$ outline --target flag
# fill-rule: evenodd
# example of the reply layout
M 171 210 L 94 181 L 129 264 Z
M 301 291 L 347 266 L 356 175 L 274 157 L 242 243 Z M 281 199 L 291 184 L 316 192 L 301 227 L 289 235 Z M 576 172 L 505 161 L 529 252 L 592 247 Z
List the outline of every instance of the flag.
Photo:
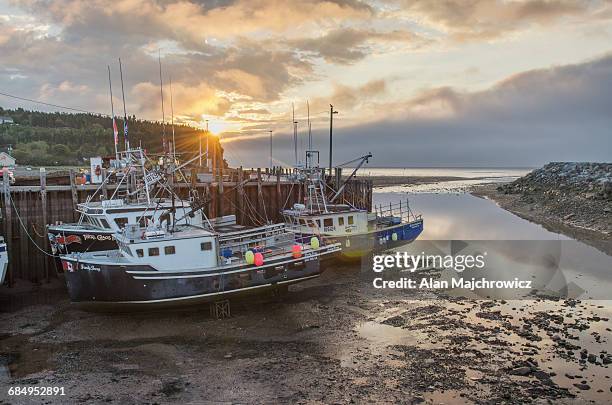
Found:
M 128 125 L 127 116 L 124 116 L 124 136 L 127 141 L 128 135 Z
M 118 143 L 118 131 L 116 123 L 116 120 L 114 116 L 113 117 L 113 126 L 114 142 L 116 146 Z

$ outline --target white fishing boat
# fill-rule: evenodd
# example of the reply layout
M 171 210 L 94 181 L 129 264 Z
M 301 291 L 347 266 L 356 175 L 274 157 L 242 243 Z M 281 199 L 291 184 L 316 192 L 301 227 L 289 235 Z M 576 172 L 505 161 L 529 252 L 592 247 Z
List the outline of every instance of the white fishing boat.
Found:
M 341 246 L 313 237 L 306 242 L 297 241 L 294 234 L 283 224 L 267 225 L 256 228 L 244 228 L 237 231 L 220 233 L 199 226 L 189 225 L 175 225 L 170 231 L 154 226 L 143 228 L 136 224 L 129 224 L 116 238 L 120 249 L 97 252 L 77 253 L 61 256 L 70 297 L 73 302 L 96 305 L 173 305 L 217 300 L 227 296 L 281 287 L 318 277 L 321 271 L 319 263 L 320 258 L 339 252 Z
M 140 224 L 143 228 L 154 222 L 167 227 L 173 221 L 179 224 L 203 225 L 203 217 L 200 210 L 194 208 L 192 202 L 179 199 L 166 183 L 167 174 L 160 170 L 148 169 L 146 164 L 150 163 L 142 149 L 135 149 L 122 153 L 123 157 L 114 171 L 114 176 L 108 176 L 86 202 L 78 204 L 76 210 L 81 215 L 77 223 L 60 223 L 48 226 L 48 236 L 53 254 L 66 254 L 72 252 L 90 252 L 116 249 L 117 245 L 114 236 L 127 225 Z M 110 198 L 104 198 L 103 189 L 112 177 L 118 182 Z

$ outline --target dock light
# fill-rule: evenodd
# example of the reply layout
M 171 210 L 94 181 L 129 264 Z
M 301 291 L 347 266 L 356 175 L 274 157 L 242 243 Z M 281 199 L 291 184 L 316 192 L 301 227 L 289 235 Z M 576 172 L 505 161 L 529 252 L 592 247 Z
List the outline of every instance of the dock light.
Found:
M 318 238 L 313 236 L 311 239 L 310 244 L 312 249 L 318 249 L 320 247 L 320 243 Z
M 257 253 L 255 254 L 254 255 L 254 263 L 256 266 L 260 266 L 263 265 L 264 261 L 264 258 L 262 253 Z
M 249 265 L 254 263 L 255 257 L 254 253 L 250 250 L 248 250 L 245 254 L 245 259 L 247 263 Z
M 302 255 L 302 246 L 297 244 L 292 246 L 292 252 L 293 258 L 297 259 L 301 257 Z

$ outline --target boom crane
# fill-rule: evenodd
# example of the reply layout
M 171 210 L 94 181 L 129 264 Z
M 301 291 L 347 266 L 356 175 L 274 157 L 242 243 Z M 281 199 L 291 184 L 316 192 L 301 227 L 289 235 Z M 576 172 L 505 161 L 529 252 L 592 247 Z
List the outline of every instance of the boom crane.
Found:
M 333 203 L 342 193 L 346 185 L 356 174 L 359 169 L 372 157 L 372 153 L 368 153 L 368 154 L 352 160 L 335 167 L 340 167 L 359 161 L 358 165 L 355 168 L 351 174 L 343 183 L 339 188 L 332 198 L 330 199 L 330 203 Z

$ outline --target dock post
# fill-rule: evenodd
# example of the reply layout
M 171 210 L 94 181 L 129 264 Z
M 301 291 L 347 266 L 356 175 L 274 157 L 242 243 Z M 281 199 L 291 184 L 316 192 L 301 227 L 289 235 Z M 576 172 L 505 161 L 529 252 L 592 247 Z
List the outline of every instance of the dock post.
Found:
M 72 196 L 73 208 L 73 218 L 75 218 L 76 214 L 76 210 L 78 202 L 78 194 L 76 186 L 76 177 L 74 169 L 70 169 L 70 183 Z
M 282 199 L 281 188 L 280 179 L 281 175 L 281 171 L 277 169 L 276 174 L 276 191 L 277 209 L 277 213 L 281 211 L 283 208 L 282 203 L 283 205 Z
M 265 210 L 263 198 L 262 187 L 261 168 L 257 168 L 257 201 L 256 205 L 257 211 L 261 216 L 263 210 L 264 212 Z M 263 215 L 266 216 L 268 215 Z
M 217 216 L 223 216 L 224 214 L 223 205 L 224 184 L 223 177 L 223 162 L 221 159 L 219 163 L 218 172 L 218 188 L 217 186 L 219 197 L 218 195 L 217 206 Z
M 45 251 L 49 251 L 48 244 L 49 240 L 46 236 L 46 231 L 48 223 L 48 210 L 47 201 L 46 178 L 46 170 L 43 166 L 40 170 L 40 190 L 41 202 L 43 225 L 43 242 L 42 246 Z M 46 255 L 43 260 L 44 266 L 44 276 L 46 283 L 50 283 L 49 264 L 49 260 Z
M 238 178 L 237 197 L 236 201 L 237 205 L 237 223 L 243 225 L 244 217 L 244 185 L 242 184 L 244 180 L 244 173 L 241 165 L 238 172 Z
M 105 200 L 108 199 L 108 195 L 107 178 L 108 173 L 106 168 L 102 168 L 102 195 L 103 195 Z
M 7 167 L 3 168 L 3 182 L 4 204 L 4 233 L 7 246 L 7 254 L 12 253 L 12 206 L 10 196 L 10 181 Z M 7 270 L 8 272 L 8 283 L 9 287 L 13 287 L 13 261 L 9 256 L 9 261 Z

